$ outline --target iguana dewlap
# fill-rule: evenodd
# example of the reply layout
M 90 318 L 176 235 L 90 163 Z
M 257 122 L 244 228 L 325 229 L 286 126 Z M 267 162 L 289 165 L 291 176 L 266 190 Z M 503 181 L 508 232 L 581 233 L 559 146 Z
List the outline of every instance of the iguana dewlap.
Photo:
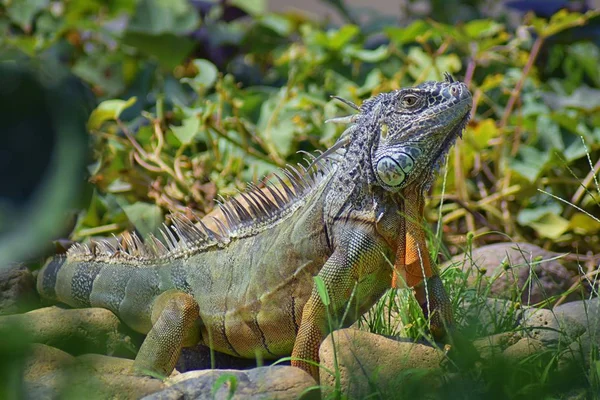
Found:
M 147 336 L 135 360 L 138 371 L 170 375 L 182 348 L 201 342 L 218 351 L 241 357 L 275 358 L 292 354 L 293 364 L 309 372 L 318 380 L 318 369 L 306 361 L 318 362 L 319 345 L 328 332 L 327 312 L 315 287 L 313 276 L 321 276 L 331 297 L 330 314 L 348 326 L 375 303 L 388 287 L 404 283 L 416 289 L 424 310 L 431 318 L 432 330 L 440 336 L 452 323 L 449 301 L 437 273 L 430 263 L 423 226 L 424 191 L 441 161 L 468 121 L 472 99 L 466 86 L 447 75 L 444 82 L 427 82 L 417 86 L 378 95 L 364 102 L 355 116 L 338 119 L 350 125 L 335 145 L 317 158 L 311 168 L 290 169 L 283 171 L 289 182 L 260 190 L 255 188 L 223 205 L 210 226 L 175 216 L 173 225 L 165 231 L 163 240 L 152 238 L 143 243 L 134 235 L 125 235 L 119 247 L 100 241 L 91 246 L 76 244 L 63 256 L 56 256 L 45 265 L 38 278 L 38 290 L 45 297 L 77 307 L 101 307 L 111 310 L 129 326 Z

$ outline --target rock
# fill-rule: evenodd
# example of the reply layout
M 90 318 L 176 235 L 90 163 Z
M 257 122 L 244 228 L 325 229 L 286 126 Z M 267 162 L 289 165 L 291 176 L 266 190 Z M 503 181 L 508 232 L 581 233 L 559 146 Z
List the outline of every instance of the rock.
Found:
M 507 348 L 516 343 L 519 339 L 518 334 L 511 332 L 502 333 L 479 338 L 473 342 L 473 344 L 482 359 L 492 359 L 502 353 Z
M 318 388 L 313 378 L 307 373 L 299 368 L 288 366 L 269 366 L 244 371 L 236 370 L 207 370 L 186 372 L 168 380 L 168 388 L 143 398 L 147 400 L 220 399 L 228 399 L 231 390 L 234 399 L 254 398 L 259 399 L 299 399 L 318 398 Z M 311 392 L 308 388 L 314 388 Z
M 559 371 L 574 366 L 580 370 L 584 364 L 586 369 L 591 368 L 590 361 L 597 359 L 594 355 L 598 348 L 600 348 L 600 298 L 594 298 L 592 299 L 564 304 L 554 308 L 554 313 L 559 320 L 568 320 L 575 321 L 585 327 L 586 331 L 571 343 L 566 350 L 560 354 L 559 365 Z
M 148 377 L 137 376 L 132 373 L 133 360 L 97 355 L 85 355 L 76 358 L 60 350 L 44 345 L 34 344 L 30 355 L 26 361 L 24 373 L 24 390 L 26 398 L 105 398 L 136 399 L 163 389 L 166 385 L 159 380 Z
M 132 371 L 134 360 L 130 359 L 94 354 L 85 354 L 77 357 L 76 359 L 79 364 L 87 369 L 92 370 L 98 373 L 109 374 L 119 374 L 132 375 Z
M 472 300 L 465 300 L 458 306 L 458 311 L 461 315 L 467 330 L 471 330 L 475 332 L 480 336 L 486 336 L 510 330 L 517 326 L 522 316 L 523 310 L 519 304 L 508 300 L 491 298 L 484 298 L 478 297 Z M 456 318 L 461 318 L 458 314 Z
M 53 347 L 41 344 L 32 344 L 30 353 L 25 362 L 23 380 L 28 381 L 35 382 L 40 380 L 41 377 L 51 372 L 64 368 L 70 367 L 76 362 L 76 358 L 63 351 Z
M 575 321 L 586 328 L 587 334 L 600 345 L 600 298 L 596 297 L 596 298 L 586 300 L 567 303 L 557 306 L 553 310 L 558 319 L 566 317 Z
M 525 328 L 522 332 L 522 336 L 532 338 L 541 341 L 545 346 L 554 347 L 561 345 L 565 347 L 586 331 L 586 328 L 575 320 L 566 315 L 557 316 L 553 311 L 545 309 L 538 309 L 532 308 L 524 311 L 521 326 Z
M 379 391 L 380 396 L 385 398 L 393 394 L 397 397 L 402 393 L 419 396 L 410 391 L 434 389 L 439 381 L 436 376 L 440 366 L 446 358 L 444 352 L 436 348 L 418 343 L 397 341 L 378 335 L 354 329 L 341 329 L 330 334 L 321 345 L 319 353 L 321 363 L 324 368 L 320 368 L 320 381 L 324 389 L 332 390 L 335 385 L 335 378 L 325 370 L 336 371 L 332 341 L 332 337 L 335 344 L 341 390 L 350 398 L 363 398 L 371 394 L 375 388 Z M 427 380 L 428 384 L 423 388 L 422 381 Z M 414 379 L 418 379 L 419 383 L 415 384 Z
M 522 338 L 514 344 L 510 346 L 506 349 L 502 353 L 505 358 L 512 362 L 517 362 L 521 361 L 530 356 L 547 350 L 543 343 L 539 340 L 534 339 L 530 338 Z
M 181 372 L 185 372 L 195 370 L 202 370 L 214 368 L 217 369 L 249 369 L 258 367 L 256 359 L 245 359 L 214 351 L 212 353 L 215 359 L 211 359 L 211 353 L 210 348 L 202 344 L 197 344 L 196 346 L 183 348 L 176 365 L 176 369 Z M 268 365 L 273 360 L 264 360 L 264 365 Z
M 26 266 L 17 263 L 12 265 L 5 269 L 0 269 L 0 315 L 14 314 L 29 311 L 39 306 L 39 297 L 35 288 L 35 280 L 32 274 Z
M 135 347 L 130 336 L 131 331 L 122 325 L 118 318 L 108 310 L 98 308 L 78 309 L 64 309 L 56 307 L 46 307 L 23 314 L 4 316 L 0 317 L 0 328 L 13 326 L 21 329 L 25 335 L 29 336 L 30 342 L 46 344 L 69 352 L 76 355 L 91 352 L 114 355 L 123 355 L 133 357 L 135 353 Z
M 535 245 L 524 243 L 498 243 L 474 249 L 469 253 L 457 255 L 443 265 L 443 269 L 456 264 L 469 275 L 469 282 L 472 286 L 481 285 L 480 289 L 484 290 L 490 284 L 490 296 L 514 300 L 519 299 L 524 304 L 534 304 L 563 293 L 575 282 L 575 278 L 557 257 L 560 254 L 547 251 Z

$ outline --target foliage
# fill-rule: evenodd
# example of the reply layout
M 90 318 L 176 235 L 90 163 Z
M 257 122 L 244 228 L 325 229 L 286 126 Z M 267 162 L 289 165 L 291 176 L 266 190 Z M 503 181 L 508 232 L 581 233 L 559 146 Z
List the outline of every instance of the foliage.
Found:
M 191 208 L 206 214 L 213 208 L 216 194 L 228 195 L 243 187 L 245 181 L 258 179 L 299 158 L 295 151 L 321 149 L 333 143 L 341 130 L 323 121 L 349 111 L 329 97 L 334 94 L 358 103 L 376 93 L 439 78 L 445 70 L 465 79 L 475 96 L 474 119 L 451 155 L 445 175 L 444 198 L 441 184 L 434 186 L 427 219 L 443 226 L 446 241 L 460 246 L 467 231 L 475 232 L 478 243 L 503 239 L 493 232 L 570 252 L 599 252 L 598 192 L 593 187 L 599 167 L 600 120 L 597 116 L 600 81 L 598 45 L 585 41 L 564 45 L 547 42 L 558 33 L 587 23 L 598 14 L 559 12 L 547 20 L 528 14 L 517 28 L 491 19 L 476 19 L 454 25 L 419 19 L 405 26 L 388 25 L 376 30 L 351 24 L 329 28 L 295 15 L 267 14 L 258 5 L 236 10 L 253 14 L 252 20 L 227 19 L 226 13 L 232 6 L 216 6 L 198 13 L 184 0 L 169 5 L 155 0 L 140 1 L 122 0 L 103 4 L 96 2 L 31 2 L 30 7 L 10 3 L 1 22 L 4 43 L 40 57 L 66 59 L 73 72 L 91 85 L 101 102 L 88 121 L 94 148 L 94 161 L 89 168 L 91 182 L 98 188 L 74 233 L 75 239 L 125 230 L 128 220 L 145 233 L 155 231 L 163 211 Z M 210 31 L 215 42 L 237 47 L 228 61 L 217 67 L 221 60 L 193 59 L 195 44 L 188 43 L 201 28 Z M 138 219 L 149 214 L 157 218 Z

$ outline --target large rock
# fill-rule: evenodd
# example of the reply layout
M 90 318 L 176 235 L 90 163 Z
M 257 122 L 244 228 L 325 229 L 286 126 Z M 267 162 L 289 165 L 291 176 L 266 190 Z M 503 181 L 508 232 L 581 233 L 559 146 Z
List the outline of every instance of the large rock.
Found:
M 468 330 L 477 333 L 478 336 L 487 336 L 511 330 L 517 326 L 522 317 L 523 309 L 520 304 L 508 300 L 495 298 L 477 297 L 469 300 L 466 299 L 459 304 L 455 317 L 463 322 L 460 324 Z
M 506 359 L 513 363 L 517 363 L 533 355 L 539 354 L 547 350 L 547 349 L 541 341 L 531 338 L 526 337 L 521 339 L 514 344 L 505 349 L 502 354 Z
M 39 306 L 39 299 L 35 287 L 35 280 L 32 274 L 26 266 L 17 263 L 12 265 L 5 269 L 0 267 L 0 315 L 14 314 L 29 311 Z
M 120 355 L 132 357 L 135 355 L 135 347 L 132 342 L 130 330 L 122 325 L 118 318 L 110 311 L 98 308 L 78 309 L 64 309 L 56 307 L 47 307 L 23 314 L 4 316 L 0 317 L 0 328 L 19 327 L 31 342 L 45 344 L 62 349 L 72 354 L 82 354 L 90 352 L 113 355 Z
M 458 255 L 445 263 L 443 268 L 458 266 L 469 275 L 469 284 L 474 285 L 481 284 L 483 290 L 490 284 L 490 296 L 508 299 L 519 299 L 524 304 L 535 304 L 565 292 L 575 281 L 576 277 L 565 266 L 557 253 L 547 251 L 535 245 L 524 243 L 498 243 L 474 249 L 469 253 Z
M 566 320 L 575 321 L 579 324 L 585 327 L 585 332 L 572 342 L 566 350 L 560 354 L 559 368 L 563 370 L 568 367 L 581 368 L 581 364 L 585 366 L 584 368 L 592 368 L 591 361 L 596 359 L 595 355 L 600 345 L 600 298 L 592 298 L 594 299 L 563 304 L 554 308 L 554 313 L 559 320 Z
M 41 344 L 32 344 L 30 353 L 26 360 L 23 377 L 25 381 L 35 382 L 40 380 L 42 376 L 54 371 L 70 367 L 76 362 L 76 358 L 65 352 L 56 348 Z
M 597 297 L 592 299 L 567 303 L 561 305 L 554 308 L 553 311 L 557 318 L 568 318 L 575 321 L 579 324 L 585 327 L 587 331 L 587 335 L 596 340 L 596 343 L 600 344 L 600 298 Z
M 168 380 L 169 388 L 145 397 L 144 400 L 225 399 L 300 399 L 318 398 L 319 394 L 317 385 L 312 377 L 304 371 L 298 368 L 289 366 L 269 366 L 244 371 L 236 370 L 214 370 L 192 371 L 181 374 Z
M 385 398 L 391 395 L 398 397 L 399 393 L 418 397 L 421 390 L 426 391 L 435 388 L 438 382 L 437 375 L 440 366 L 446 358 L 444 352 L 434 347 L 410 341 L 403 342 L 394 340 L 378 335 L 354 329 L 341 329 L 334 332 L 327 337 L 320 347 L 319 355 L 321 364 L 320 375 L 321 385 L 328 390 L 333 390 L 336 384 L 336 378 L 326 371 L 339 371 L 339 379 L 341 390 L 350 398 L 363 398 L 375 392 Z M 337 362 L 337 369 L 335 364 L 333 343 L 335 343 Z M 425 381 L 429 382 L 423 387 Z
M 492 360 L 496 357 L 502 354 L 504 350 L 513 345 L 520 339 L 518 334 L 511 332 L 506 332 L 497 334 L 479 338 L 472 343 L 482 359 L 490 359 Z
M 524 329 L 521 331 L 523 337 L 531 338 L 539 341 L 548 347 L 559 347 L 564 348 L 585 332 L 586 328 L 576 320 L 565 314 L 558 315 L 551 310 L 530 308 L 524 311 L 521 325 Z
M 39 344 L 33 344 L 31 353 L 26 361 L 23 377 L 24 389 L 24 397 L 32 399 L 43 398 L 47 399 L 70 398 L 105 398 L 136 399 L 163 389 L 166 385 L 159 380 L 148 377 L 137 376 L 132 373 L 133 360 L 97 355 L 85 355 L 76 358 L 55 348 Z
M 257 368 L 257 360 L 253 359 L 246 359 L 229 355 L 215 351 L 211 351 L 210 348 L 202 344 L 197 344 L 196 346 L 183 348 L 176 365 L 176 369 L 181 372 L 210 369 L 239 369 L 237 370 Z M 264 365 L 268 365 L 274 361 L 268 360 L 264 360 Z

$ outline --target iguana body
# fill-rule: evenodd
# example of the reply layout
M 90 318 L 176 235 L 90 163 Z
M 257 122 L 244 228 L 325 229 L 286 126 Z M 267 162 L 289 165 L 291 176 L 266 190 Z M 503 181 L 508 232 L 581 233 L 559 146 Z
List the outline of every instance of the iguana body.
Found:
M 43 296 L 77 307 L 102 307 L 111 310 L 133 329 L 148 334 L 135 360 L 136 369 L 168 375 L 173 369 L 182 347 L 202 342 L 215 350 L 237 356 L 273 358 L 291 354 L 296 358 L 292 363 L 318 377 L 318 369 L 303 360 L 318 361 L 319 346 L 327 332 L 327 311 L 314 284 L 313 276 L 321 276 L 331 299 L 330 314 L 348 326 L 375 303 L 388 287 L 403 278 L 408 286 L 415 287 L 426 313 L 432 316 L 432 330 L 439 335 L 452 323 L 449 302 L 439 278 L 430 265 L 422 226 L 424 190 L 430 182 L 435 168 L 466 124 L 471 106 L 471 96 L 465 85 L 447 76 L 445 82 L 429 82 L 416 87 L 379 95 L 363 103 L 356 115 L 345 120 L 351 124 L 333 148 L 318 157 L 310 169 L 284 171 L 291 182 L 276 188 L 256 189 L 226 203 L 215 218 L 195 225 L 183 217 L 175 217 L 162 242 L 154 239 L 148 245 L 129 234 L 117 248 L 101 242 L 92 249 L 83 245 L 75 245 L 63 256 L 51 259 L 39 274 L 38 289 Z

